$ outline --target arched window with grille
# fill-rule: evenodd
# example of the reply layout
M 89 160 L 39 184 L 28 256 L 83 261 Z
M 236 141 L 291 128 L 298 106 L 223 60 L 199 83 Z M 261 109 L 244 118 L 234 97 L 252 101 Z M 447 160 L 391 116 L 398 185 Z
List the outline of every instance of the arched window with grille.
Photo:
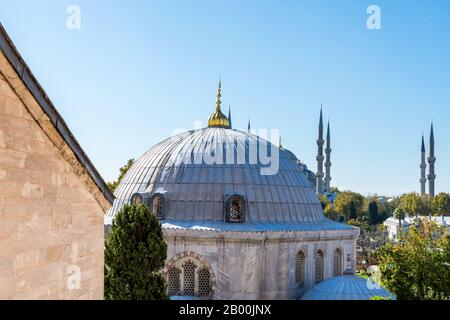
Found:
M 171 267 L 168 272 L 168 295 L 172 296 L 173 295 L 178 295 L 180 292 L 180 278 L 181 270 L 176 267 Z
M 226 204 L 225 220 L 228 222 L 244 222 L 245 220 L 245 201 L 243 197 L 239 195 L 233 195 L 227 199 Z
M 301 286 L 304 285 L 305 275 L 305 256 L 303 252 L 301 251 L 299 251 L 296 256 L 295 273 L 295 280 L 297 284 Z
M 184 287 L 183 290 L 183 294 L 187 296 L 194 296 L 195 294 L 195 272 L 196 266 L 193 262 L 189 260 L 183 266 L 183 283 Z
M 334 251 L 333 256 L 333 275 L 334 277 L 338 276 L 342 274 L 342 253 L 340 249 L 338 248 Z
M 131 204 L 135 205 L 142 204 L 144 202 L 143 199 L 142 195 L 138 193 L 136 193 L 132 195 L 131 200 Z
M 164 199 L 162 195 L 161 194 L 157 194 L 153 196 L 152 203 L 152 210 L 155 215 L 158 219 L 164 219 Z
M 324 255 L 322 251 L 320 250 L 318 250 L 315 255 L 315 281 L 316 283 L 320 282 L 324 280 Z
M 203 296 L 205 297 L 209 296 L 211 291 L 210 278 L 210 274 L 209 270 L 205 267 L 203 267 L 199 270 L 198 275 L 198 292 L 199 296 Z

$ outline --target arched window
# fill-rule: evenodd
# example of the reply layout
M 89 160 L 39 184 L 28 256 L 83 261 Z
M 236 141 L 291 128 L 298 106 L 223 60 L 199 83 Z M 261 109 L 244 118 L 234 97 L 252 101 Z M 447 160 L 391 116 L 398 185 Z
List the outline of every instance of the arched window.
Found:
M 227 222 L 244 222 L 245 220 L 245 202 L 243 197 L 239 195 L 235 195 L 230 197 L 229 197 L 226 203 L 226 211 L 225 213 L 226 217 L 225 217 Z
M 201 296 L 209 296 L 211 291 L 210 278 L 210 274 L 209 270 L 205 267 L 203 267 L 199 270 L 198 275 L 198 294 Z
M 296 256 L 295 276 L 295 280 L 298 285 L 304 285 L 305 273 L 305 256 L 302 251 L 299 251 Z
M 143 202 L 143 198 L 141 194 L 137 193 L 136 193 L 132 195 L 131 200 L 131 204 L 135 205 L 142 204 Z
M 342 274 L 342 253 L 340 249 L 338 248 L 334 251 L 333 256 L 333 275 L 334 277 L 338 276 Z
M 180 292 L 180 278 L 181 270 L 175 267 L 171 267 L 168 272 L 168 295 L 178 295 Z
M 164 199 L 162 195 L 158 194 L 157 194 L 153 196 L 152 203 L 152 211 L 158 219 L 164 219 Z
M 203 299 L 209 299 L 213 298 L 216 283 L 214 271 L 207 261 L 199 255 L 193 252 L 182 252 L 177 255 L 168 261 L 168 265 L 163 269 L 167 284 L 167 294 L 170 296 L 177 295 L 195 297 L 199 297 Z
M 184 286 L 183 291 L 184 291 L 184 295 L 189 296 L 194 296 L 195 294 L 195 271 L 196 265 L 191 261 L 187 261 L 183 266 L 183 282 Z
M 322 251 L 320 250 L 318 250 L 315 255 L 315 281 L 316 283 L 320 282 L 324 280 L 324 255 Z

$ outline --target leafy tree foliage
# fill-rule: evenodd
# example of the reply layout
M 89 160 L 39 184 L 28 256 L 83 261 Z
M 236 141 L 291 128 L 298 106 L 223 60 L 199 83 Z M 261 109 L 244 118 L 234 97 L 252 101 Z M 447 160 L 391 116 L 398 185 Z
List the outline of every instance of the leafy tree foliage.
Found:
M 427 195 L 420 195 L 416 193 L 408 193 L 401 196 L 400 201 L 400 205 L 405 211 L 407 215 L 411 217 L 418 216 L 428 216 L 431 212 L 431 198 Z
M 450 299 L 450 236 L 446 230 L 436 224 L 425 219 L 418 225 L 410 226 L 410 231 L 402 235 L 399 242 L 393 243 L 388 243 L 378 251 L 378 256 L 380 263 L 381 278 L 382 284 L 400 300 L 421 299 Z
M 402 220 L 404 220 L 406 216 L 406 212 L 404 208 L 403 210 L 403 207 L 399 207 L 394 210 L 394 218 L 398 219 L 399 221 L 399 225 L 400 229 L 402 225 Z
M 432 207 L 434 216 L 435 215 L 446 215 L 446 216 L 450 215 L 450 194 L 446 193 L 438 193 L 440 194 L 436 195 L 432 201 Z
M 167 253 L 167 245 L 164 240 L 161 226 L 155 215 L 151 214 L 146 205 L 140 204 L 138 205 L 125 205 L 119 212 L 114 219 L 111 232 L 105 246 L 105 298 L 109 300 L 157 300 L 166 299 L 166 287 L 165 280 L 159 271 L 163 268 Z
M 357 269 L 362 270 L 367 274 L 369 266 L 378 264 L 378 258 L 377 260 L 376 250 L 384 245 L 387 241 L 387 236 L 386 231 L 383 225 L 379 225 L 375 228 L 371 227 L 369 223 L 367 218 L 363 217 L 358 219 L 350 220 L 347 223 L 350 225 L 358 227 L 360 230 L 360 234 L 357 240 Z
M 346 220 L 355 219 L 360 215 L 364 202 L 364 197 L 360 194 L 354 192 L 347 191 L 343 192 L 340 192 L 337 196 L 334 202 L 335 209 L 337 213 L 345 217 Z
M 127 172 L 131 167 L 134 164 L 135 160 L 133 159 L 129 159 L 126 165 L 125 165 L 119 169 L 120 172 L 117 180 L 112 182 L 108 182 L 107 185 L 111 192 L 114 192 Z

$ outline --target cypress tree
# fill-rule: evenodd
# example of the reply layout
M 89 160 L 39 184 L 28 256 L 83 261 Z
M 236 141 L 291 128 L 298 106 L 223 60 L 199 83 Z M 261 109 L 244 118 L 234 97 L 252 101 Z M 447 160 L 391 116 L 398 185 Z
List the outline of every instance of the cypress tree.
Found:
M 368 208 L 370 220 L 370 223 L 372 226 L 377 224 L 379 220 L 379 217 L 378 206 L 376 202 L 377 201 L 371 201 L 369 204 Z
M 140 204 L 138 205 L 125 205 L 116 216 L 113 222 L 112 229 L 105 245 L 105 299 L 110 300 L 158 300 L 167 299 L 165 280 L 161 273 L 167 254 L 167 245 L 164 240 L 161 225 L 156 216 L 150 213 L 146 205 Z

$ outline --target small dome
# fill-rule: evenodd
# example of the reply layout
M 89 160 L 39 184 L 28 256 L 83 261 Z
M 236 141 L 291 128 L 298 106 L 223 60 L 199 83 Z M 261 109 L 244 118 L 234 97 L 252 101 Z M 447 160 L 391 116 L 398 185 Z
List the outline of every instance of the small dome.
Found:
M 374 283 L 370 279 L 366 279 L 352 275 L 344 275 L 325 280 L 317 284 L 303 295 L 302 300 L 369 300 L 373 297 L 377 296 L 378 297 L 389 298 L 395 301 L 395 297 L 385 289 Z
M 211 115 L 208 120 L 208 127 L 216 127 L 229 128 L 230 126 L 229 119 L 219 110 L 218 110 Z

